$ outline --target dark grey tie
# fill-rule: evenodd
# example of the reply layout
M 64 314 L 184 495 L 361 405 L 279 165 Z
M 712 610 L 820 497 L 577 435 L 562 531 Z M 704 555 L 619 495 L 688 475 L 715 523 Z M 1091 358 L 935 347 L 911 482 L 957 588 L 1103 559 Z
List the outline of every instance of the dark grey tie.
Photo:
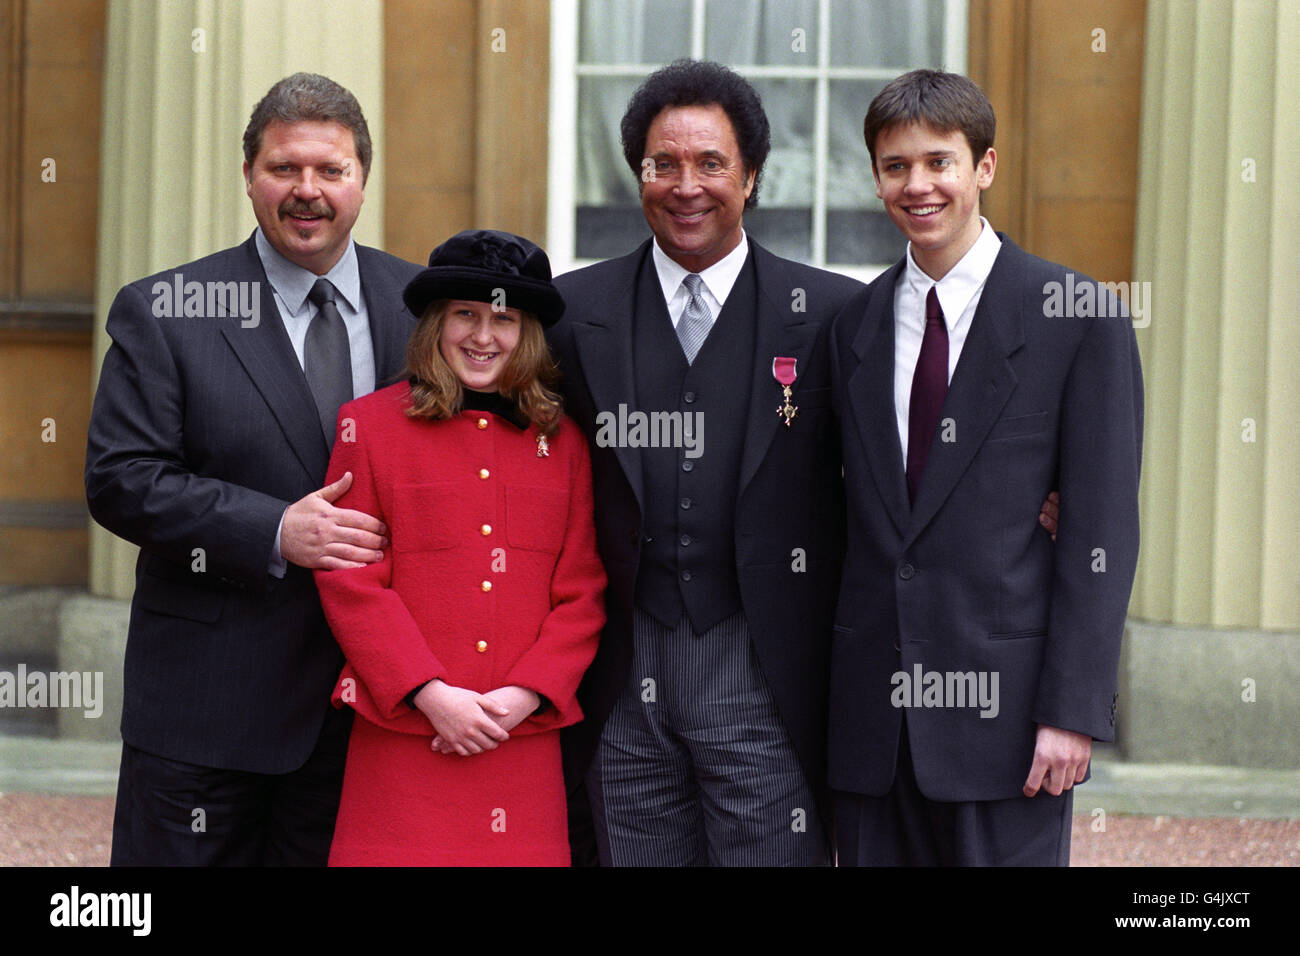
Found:
M 308 328 L 304 348 L 304 371 L 317 406 L 322 428 L 328 445 L 332 448 L 339 406 L 353 399 L 352 371 L 347 329 L 335 302 L 336 290 L 329 280 L 321 278 L 316 281 L 308 295 L 308 300 L 318 309 Z
M 698 274 L 688 274 L 682 282 L 689 294 L 689 299 L 677 325 L 676 332 L 689 365 L 693 362 L 711 328 L 712 320 L 708 306 L 701 293 L 702 279 Z

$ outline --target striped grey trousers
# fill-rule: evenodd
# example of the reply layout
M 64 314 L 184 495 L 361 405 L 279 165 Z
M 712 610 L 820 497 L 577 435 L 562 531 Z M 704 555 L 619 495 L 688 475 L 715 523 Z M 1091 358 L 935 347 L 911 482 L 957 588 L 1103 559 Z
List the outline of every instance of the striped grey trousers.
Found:
M 636 608 L 633 617 L 634 660 L 626 687 L 606 723 L 587 779 L 602 866 L 828 865 L 828 844 L 803 772 L 758 664 L 743 615 L 737 614 L 697 636 L 686 618 L 670 629 Z

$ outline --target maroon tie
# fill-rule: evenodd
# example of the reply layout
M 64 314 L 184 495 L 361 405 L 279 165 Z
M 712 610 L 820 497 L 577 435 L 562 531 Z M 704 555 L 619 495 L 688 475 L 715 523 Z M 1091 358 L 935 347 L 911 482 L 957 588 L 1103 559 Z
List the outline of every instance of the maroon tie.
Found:
M 906 474 L 910 501 L 914 503 L 926 464 L 930 445 L 940 418 L 948 386 L 948 336 L 943 314 L 937 298 L 936 287 L 932 286 L 926 298 L 926 327 L 914 375 L 910 397 L 907 459 Z

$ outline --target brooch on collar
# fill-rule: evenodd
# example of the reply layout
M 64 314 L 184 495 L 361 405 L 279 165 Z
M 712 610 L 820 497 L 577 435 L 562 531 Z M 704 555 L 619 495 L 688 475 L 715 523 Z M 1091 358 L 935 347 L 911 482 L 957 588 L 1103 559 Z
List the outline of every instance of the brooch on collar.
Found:
M 537 457 L 541 458 L 545 457 L 549 457 L 549 444 L 546 436 L 539 432 L 536 437 L 537 447 Z
M 797 378 L 796 366 L 797 362 L 796 357 L 774 357 L 772 367 L 774 378 L 783 388 L 783 403 L 776 408 L 776 413 L 783 418 L 786 426 L 790 427 L 792 421 L 798 412 L 798 408 L 791 403 L 792 393 L 791 387 Z

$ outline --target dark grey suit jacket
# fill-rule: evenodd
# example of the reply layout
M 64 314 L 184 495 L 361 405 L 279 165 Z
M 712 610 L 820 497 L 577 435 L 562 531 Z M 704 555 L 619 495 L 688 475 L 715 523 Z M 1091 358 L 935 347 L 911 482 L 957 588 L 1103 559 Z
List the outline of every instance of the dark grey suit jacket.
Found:
M 123 740 L 159 756 L 215 767 L 266 773 L 287 772 L 303 764 L 315 744 L 343 660 L 322 615 L 311 572 L 292 565 L 282 580 L 268 574 L 268 563 L 284 508 L 322 485 L 329 454 L 312 397 L 275 303 L 252 237 L 241 245 L 127 285 L 117 294 L 106 323 L 113 342 L 104 360 L 89 429 L 85 480 L 90 513 L 101 526 L 140 546 L 126 655 Z M 378 385 L 386 384 L 404 368 L 406 341 L 416 322 L 402 304 L 401 292 L 420 267 L 358 244 L 358 265 L 371 328 Z M 178 272 L 185 282 L 257 282 L 260 306 L 255 327 L 232 313 L 173 318 L 156 314 L 154 283 L 173 283 Z
M 862 285 L 851 279 L 779 258 L 749 239 L 757 286 L 758 307 L 749 406 L 739 485 L 734 492 L 736 562 L 743 607 L 760 665 L 814 792 L 824 790 L 827 650 L 842 548 L 843 494 L 837 431 L 830 414 L 828 334 L 830 320 Z M 642 540 L 643 474 L 639 448 L 596 446 L 596 415 L 625 403 L 633 409 L 633 310 L 638 272 L 651 256 L 650 240 L 631 254 L 561 276 L 555 281 L 566 301 L 566 315 L 548 334 L 564 377 L 566 411 L 582 426 L 591 443 L 598 541 L 609 578 L 606 627 L 597 655 L 578 692 L 585 720 L 565 732 L 565 760 L 571 786 L 582 780 L 607 716 L 625 684 L 632 661 L 631 615 Z M 773 357 L 795 357 L 798 373 L 793 400 L 800 412 L 788 429 L 776 412 L 783 392 L 772 375 Z
M 996 717 L 991 707 L 955 706 L 958 681 L 944 706 L 910 706 L 905 714 L 917 779 L 924 796 L 939 801 L 995 800 L 1018 796 L 1031 766 L 1037 723 L 1113 740 L 1120 644 L 1138 553 L 1137 499 L 1142 430 L 1143 388 L 1136 340 L 1128 314 L 1111 292 L 1095 289 L 1110 316 L 1048 317 L 1048 283 L 1066 283 L 1066 268 L 1026 254 L 1000 233 L 1003 245 L 984 288 L 941 412 L 952 423 L 951 442 L 936 432 L 915 504 L 909 505 L 894 406 L 894 292 L 902 261 L 851 301 L 833 323 L 832 352 L 835 403 L 842 420 L 848 504 L 848 542 L 831 659 L 830 782 L 835 789 L 882 796 L 893 782 L 902 715 L 894 674 L 971 674 L 998 677 Z M 1036 524 L 1040 503 L 1056 487 L 1062 503 L 1056 544 Z M 1092 281 L 1076 275 L 1074 288 Z

